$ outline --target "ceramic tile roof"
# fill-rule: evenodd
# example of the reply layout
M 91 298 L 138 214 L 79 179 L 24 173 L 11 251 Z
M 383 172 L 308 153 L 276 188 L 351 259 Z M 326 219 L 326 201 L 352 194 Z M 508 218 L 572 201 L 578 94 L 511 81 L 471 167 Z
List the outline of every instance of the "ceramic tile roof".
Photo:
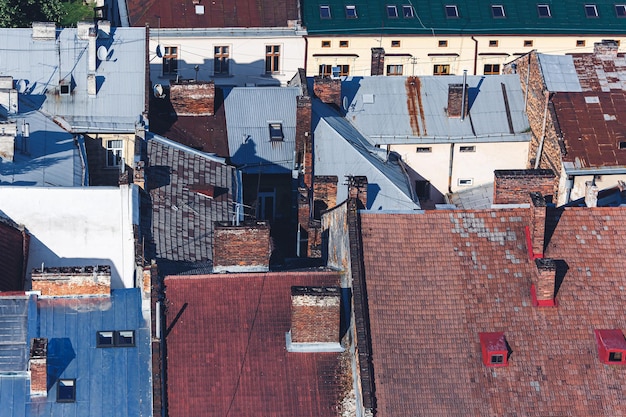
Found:
M 339 275 L 335 272 L 287 272 L 281 273 L 166 277 L 165 281 L 168 306 L 166 314 L 168 365 L 167 379 L 169 412 L 170 417 L 203 416 L 228 416 L 233 417 L 259 415 L 267 417 L 339 416 L 339 402 L 344 390 L 352 387 L 351 379 L 345 379 L 351 368 L 345 361 L 346 353 L 315 353 L 287 352 L 285 334 L 290 329 L 291 285 L 339 285 Z
M 255 27 L 287 27 L 287 20 L 299 20 L 298 5 L 298 0 L 218 0 L 199 2 L 199 5 L 204 6 L 204 14 L 197 14 L 192 0 L 186 0 L 175 2 L 168 0 L 126 0 L 131 26 L 144 26 L 147 22 L 152 27 L 170 28 Z
M 555 308 L 536 308 L 531 305 L 530 286 L 534 265 L 529 261 L 523 229 L 529 223 L 529 208 L 475 211 L 429 211 L 422 215 L 362 213 L 361 219 L 365 273 L 368 293 L 377 415 L 387 417 L 412 415 L 429 416 L 613 416 L 626 414 L 626 400 L 620 393 L 626 382 L 625 367 L 603 365 L 599 360 L 593 329 L 626 329 L 626 319 L 623 314 L 626 301 L 626 286 L 622 275 L 626 265 L 623 250 L 626 238 L 626 208 L 570 208 L 549 212 L 546 256 L 557 260 L 557 277 L 563 277 L 557 296 L 559 306 Z M 503 332 L 512 351 L 507 368 L 486 368 L 482 362 L 479 332 Z

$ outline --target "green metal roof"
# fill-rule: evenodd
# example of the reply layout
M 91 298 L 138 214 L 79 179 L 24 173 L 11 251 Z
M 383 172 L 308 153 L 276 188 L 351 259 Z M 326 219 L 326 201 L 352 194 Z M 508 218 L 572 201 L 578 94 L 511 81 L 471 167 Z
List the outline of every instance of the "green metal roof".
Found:
M 619 16 L 615 5 L 626 5 L 626 1 L 589 0 L 585 1 L 567 0 L 528 1 L 522 0 L 447 0 L 443 1 L 405 0 L 302 0 L 303 22 L 310 34 L 477 34 L 545 34 L 558 35 L 562 34 L 581 35 L 626 34 L 626 16 Z M 446 6 L 457 6 L 459 18 L 450 18 L 446 16 Z M 505 17 L 493 17 L 492 10 L 493 5 L 501 5 L 504 9 Z M 595 5 L 598 17 L 587 17 L 584 5 Z M 539 17 L 538 5 L 548 5 L 550 17 Z M 349 18 L 346 13 L 346 6 L 355 6 L 357 18 Z M 320 6 L 328 6 L 330 10 L 330 18 L 321 18 Z M 413 6 L 413 17 L 404 17 L 403 6 Z M 396 6 L 398 17 L 390 17 L 386 6 Z M 626 15 L 626 8 L 620 9 Z

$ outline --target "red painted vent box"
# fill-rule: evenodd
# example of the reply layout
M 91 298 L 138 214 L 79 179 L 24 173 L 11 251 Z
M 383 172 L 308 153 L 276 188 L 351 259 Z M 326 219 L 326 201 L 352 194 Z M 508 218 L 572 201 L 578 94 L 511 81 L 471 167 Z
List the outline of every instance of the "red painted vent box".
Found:
M 509 349 L 503 332 L 488 332 L 484 333 L 479 333 L 480 343 L 481 343 L 482 357 L 484 365 L 490 367 L 501 367 L 508 366 L 508 359 Z
M 610 365 L 626 365 L 626 342 L 624 335 L 620 329 L 609 329 L 607 330 L 595 330 L 595 334 L 598 347 L 599 358 L 602 363 Z

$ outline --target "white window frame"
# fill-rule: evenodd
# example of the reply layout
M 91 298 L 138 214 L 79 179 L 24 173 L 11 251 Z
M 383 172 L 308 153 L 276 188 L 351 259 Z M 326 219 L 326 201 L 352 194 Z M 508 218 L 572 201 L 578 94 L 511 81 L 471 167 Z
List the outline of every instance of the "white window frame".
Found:
M 588 18 L 595 18 L 599 17 L 598 10 L 596 4 L 585 4 L 584 7 L 585 12 L 585 16 Z M 592 14 L 588 13 L 592 11 Z
M 498 19 L 506 18 L 506 14 L 505 10 L 504 5 L 498 4 L 493 4 L 495 5 L 491 5 L 492 17 Z M 497 11 L 498 9 L 501 14 L 502 15 L 496 15 L 496 9 Z
M 415 14 L 414 9 L 412 5 L 404 5 L 402 6 L 403 14 L 403 18 L 407 18 L 407 19 L 416 17 L 415 16 Z
M 446 14 L 446 18 L 451 19 L 458 18 L 459 16 L 458 7 L 455 5 L 445 5 L 444 8 Z M 453 11 L 453 15 L 450 15 L 450 12 Z
M 331 19 L 332 17 L 331 10 L 329 5 L 321 5 L 319 6 L 320 14 L 320 18 L 323 19 Z M 327 16 L 326 17 L 325 12 L 327 12 Z
M 106 166 L 112 168 L 117 168 L 122 164 L 124 147 L 124 141 L 121 139 L 107 139 L 106 144 Z
M 398 14 L 397 6 L 393 5 L 388 5 L 386 6 L 387 16 L 388 18 L 392 18 L 394 19 L 399 17 Z
M 472 186 L 473 184 L 473 178 L 458 178 L 457 183 L 458 186 Z
M 356 5 L 346 5 L 345 8 L 346 18 L 351 19 L 357 19 L 358 17 L 357 8 L 356 10 Z

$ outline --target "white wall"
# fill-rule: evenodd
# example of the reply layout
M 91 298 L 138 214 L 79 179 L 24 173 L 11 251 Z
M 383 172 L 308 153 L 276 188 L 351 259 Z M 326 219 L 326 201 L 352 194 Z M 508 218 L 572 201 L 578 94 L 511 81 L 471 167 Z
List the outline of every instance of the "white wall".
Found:
M 35 187 L 0 187 L 0 212 L 15 222 L 24 225 L 31 236 L 27 269 L 27 281 L 30 281 L 30 271 L 34 268 L 40 268 L 42 263 L 47 267 L 68 266 L 111 265 L 111 284 L 113 288 L 130 288 L 134 286 L 134 251 L 133 224 L 138 224 L 138 191 L 136 186 L 121 186 L 120 188 L 106 187 L 79 188 Z

